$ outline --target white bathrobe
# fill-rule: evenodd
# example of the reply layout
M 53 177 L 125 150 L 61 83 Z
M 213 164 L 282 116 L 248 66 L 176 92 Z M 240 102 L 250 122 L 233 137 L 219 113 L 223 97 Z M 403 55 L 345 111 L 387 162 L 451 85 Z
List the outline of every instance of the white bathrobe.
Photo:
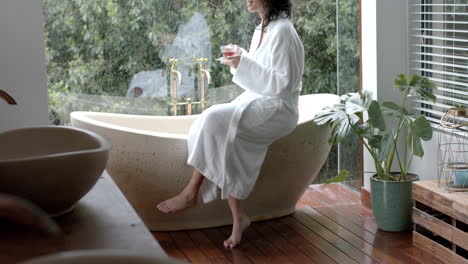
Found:
M 303 73 L 304 61 L 304 51 L 303 46 L 291 22 L 283 17 L 270 22 L 262 44 L 258 47 L 261 36 L 260 25 L 254 32 L 249 52 L 243 51 L 237 70 L 232 70 L 234 82 L 246 91 L 230 103 L 215 105 L 204 111 L 190 129 L 188 140 L 188 164 L 199 170 L 205 177 L 200 190 L 200 198 L 206 203 L 220 198 L 225 200 L 230 196 L 240 199 L 246 199 L 252 190 L 257 179 L 269 145 L 280 138 L 286 136 L 296 127 L 298 119 L 298 99 L 302 86 L 301 82 Z

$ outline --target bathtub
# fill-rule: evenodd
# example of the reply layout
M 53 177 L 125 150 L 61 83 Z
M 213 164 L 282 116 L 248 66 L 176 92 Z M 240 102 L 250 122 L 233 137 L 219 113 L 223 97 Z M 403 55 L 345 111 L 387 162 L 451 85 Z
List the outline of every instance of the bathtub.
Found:
M 107 170 L 149 229 L 155 231 L 168 231 L 205 228 L 232 224 L 231 214 L 226 201 L 216 201 L 173 214 L 162 214 L 155 208 L 158 203 L 179 193 L 189 181 L 193 168 L 187 165 L 187 136 L 190 126 L 198 116 L 144 116 L 89 112 L 72 112 L 71 117 L 72 126 L 90 130 L 104 136 L 112 144 Z M 318 126 L 311 121 L 317 112 L 326 106 L 331 106 L 339 101 L 339 97 L 330 93 L 300 96 L 299 107 L 300 116 L 296 129 L 289 135 L 273 143 L 269 148 L 257 182 L 250 196 L 243 204 L 246 211 L 253 221 L 270 219 L 294 213 L 296 203 L 321 169 L 331 147 L 327 142 L 330 132 L 328 126 Z

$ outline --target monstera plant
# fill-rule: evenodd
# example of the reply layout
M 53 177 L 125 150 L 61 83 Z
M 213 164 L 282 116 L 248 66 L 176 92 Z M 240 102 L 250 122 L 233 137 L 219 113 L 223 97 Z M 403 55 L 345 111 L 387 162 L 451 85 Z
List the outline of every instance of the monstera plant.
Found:
M 367 91 L 360 93 L 352 93 L 341 96 L 340 102 L 332 107 L 325 108 L 314 117 L 314 122 L 319 125 L 329 125 L 332 129 L 329 144 L 337 144 L 346 138 L 349 134 L 353 133 L 360 137 L 364 146 L 372 157 L 376 173 L 371 179 L 371 190 L 373 210 L 379 228 L 388 231 L 398 231 L 405 230 L 411 227 L 411 213 L 412 201 L 411 182 L 420 178 L 416 175 L 408 172 L 413 156 L 423 157 L 424 153 L 422 142 L 432 139 L 432 128 L 425 116 L 412 113 L 405 108 L 407 101 L 410 96 L 435 102 L 436 98 L 432 91 L 436 87 L 435 83 L 425 77 L 413 75 L 408 79 L 405 74 L 399 74 L 394 81 L 394 87 L 403 94 L 401 103 L 385 102 L 381 104 L 372 98 L 371 92 Z M 345 180 L 348 171 L 343 170 L 334 178 L 330 179 L 327 183 L 338 182 Z M 394 161 L 398 161 L 399 172 L 391 172 Z M 401 136 L 405 136 L 405 143 L 401 149 L 398 143 Z

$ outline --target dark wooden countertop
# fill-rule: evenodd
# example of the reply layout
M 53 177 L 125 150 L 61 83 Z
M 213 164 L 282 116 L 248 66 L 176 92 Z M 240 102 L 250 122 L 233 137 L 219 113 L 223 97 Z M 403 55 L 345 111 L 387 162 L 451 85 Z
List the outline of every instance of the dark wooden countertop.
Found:
M 50 237 L 37 232 L 14 226 L 0 226 L 0 264 L 15 263 L 19 261 L 29 259 L 37 256 L 71 250 L 92 249 L 124 249 L 161 255 L 166 255 L 161 247 L 139 217 L 108 174 L 105 171 L 94 187 L 76 206 L 74 210 L 70 213 L 55 219 L 64 233 L 54 237 Z

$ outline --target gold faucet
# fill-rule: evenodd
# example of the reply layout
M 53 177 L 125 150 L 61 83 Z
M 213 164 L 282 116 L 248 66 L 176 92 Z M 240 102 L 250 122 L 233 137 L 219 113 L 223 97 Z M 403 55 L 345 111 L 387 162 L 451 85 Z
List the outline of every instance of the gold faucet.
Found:
M 171 64 L 172 87 L 173 115 L 176 116 L 177 114 L 177 105 L 178 107 L 177 98 L 177 86 L 179 85 L 183 84 L 183 82 L 181 74 L 177 69 L 177 62 L 180 60 L 173 58 L 169 59 L 169 61 Z M 177 79 L 178 81 L 178 85 L 177 84 Z
M 200 101 L 201 105 L 201 109 L 202 113 L 204 111 L 206 106 L 205 91 L 205 75 L 206 75 L 208 82 L 208 84 L 211 84 L 212 82 L 211 74 L 210 73 L 205 67 L 205 63 L 209 61 L 208 60 L 207 58 L 199 58 L 195 60 L 199 63 L 200 74 L 201 76 L 201 99 Z
M 11 105 L 15 105 L 17 104 L 16 102 L 9 94 L 2 90 L 0 90 L 0 98 L 1 98 L 7 102 L 7 103 Z
M 191 98 L 187 98 L 187 115 L 192 115 L 192 100 Z

